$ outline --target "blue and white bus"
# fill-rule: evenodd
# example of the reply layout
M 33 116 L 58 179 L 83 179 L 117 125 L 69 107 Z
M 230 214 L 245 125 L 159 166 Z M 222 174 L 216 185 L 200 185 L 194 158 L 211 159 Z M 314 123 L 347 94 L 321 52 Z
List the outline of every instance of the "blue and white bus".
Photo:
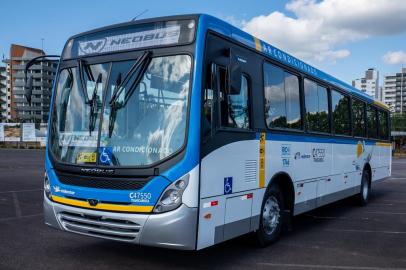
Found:
M 63 49 L 53 91 L 46 156 L 46 170 L 44 184 L 44 203 L 45 223 L 60 230 L 90 236 L 143 245 L 179 249 L 199 250 L 247 233 L 255 235 L 262 246 L 277 240 L 283 229 L 290 224 L 293 216 L 350 196 L 355 196 L 362 205 L 367 203 L 373 183 L 391 175 L 390 121 L 388 108 L 365 94 L 261 40 L 212 16 L 198 14 L 140 20 L 101 28 L 71 37 Z

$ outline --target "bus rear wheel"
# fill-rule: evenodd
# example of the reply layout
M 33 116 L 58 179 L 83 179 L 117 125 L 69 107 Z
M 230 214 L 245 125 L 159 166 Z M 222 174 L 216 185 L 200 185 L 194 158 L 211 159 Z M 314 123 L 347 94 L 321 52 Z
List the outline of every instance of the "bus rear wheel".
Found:
M 359 205 L 364 206 L 368 203 L 370 196 L 371 189 L 370 174 L 368 170 L 364 170 L 362 176 L 360 189 L 360 193 L 357 196 L 357 201 Z
M 278 240 L 282 231 L 283 225 L 284 201 L 282 193 L 277 185 L 271 185 L 265 193 L 261 208 L 260 223 L 259 228 L 256 232 L 256 237 L 260 246 L 264 247 Z

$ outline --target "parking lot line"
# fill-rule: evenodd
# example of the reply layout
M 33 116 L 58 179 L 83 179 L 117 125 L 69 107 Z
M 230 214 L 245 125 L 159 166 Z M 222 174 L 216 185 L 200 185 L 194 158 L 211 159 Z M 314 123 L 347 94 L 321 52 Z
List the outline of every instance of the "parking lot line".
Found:
M 406 231 L 388 231 L 370 230 L 365 230 L 347 229 L 325 229 L 322 231 L 335 232 L 348 232 L 365 233 L 376 233 L 393 234 L 406 234 Z
M 19 217 L 12 217 L 4 218 L 0 218 L 0 222 L 14 220 L 25 218 L 36 217 L 44 215 L 42 214 L 44 213 L 40 213 L 36 214 L 26 215 L 22 215 Z
M 406 215 L 406 213 L 404 212 L 390 212 L 374 211 L 366 211 L 365 213 L 373 214 L 377 214 L 392 215 Z
M 384 202 L 397 203 L 395 204 L 402 203 L 406 203 L 406 201 L 400 200 L 380 200 L 380 201 Z
M 13 202 L 15 209 L 16 217 L 18 217 L 18 218 L 22 216 L 21 211 L 20 205 L 18 199 L 17 195 L 14 191 L 12 194 Z
M 20 190 L 4 191 L 0 191 L 0 194 L 12 193 L 27 192 L 37 191 L 41 191 L 44 189 L 28 189 L 24 190 Z
M 348 266 L 328 265 L 322 265 L 298 264 L 294 264 L 274 263 L 268 263 L 264 262 L 266 263 L 257 263 L 257 265 L 269 266 L 276 267 L 292 268 L 317 269 L 332 269 L 345 270 L 349 269 L 358 270 L 406 270 L 406 268 L 392 268 L 372 267 L 366 267 Z

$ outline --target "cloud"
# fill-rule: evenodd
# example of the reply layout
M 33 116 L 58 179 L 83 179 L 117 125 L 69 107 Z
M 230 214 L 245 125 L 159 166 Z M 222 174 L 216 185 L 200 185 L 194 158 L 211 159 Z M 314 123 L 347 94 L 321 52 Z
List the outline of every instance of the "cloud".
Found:
M 393 51 L 395 52 L 390 51 L 384 55 L 383 58 L 384 62 L 388 64 L 397 65 L 402 64 L 406 64 L 406 52 L 402 51 Z
M 244 30 L 274 45 L 310 62 L 328 62 L 333 63 L 338 59 L 348 57 L 351 52 L 343 47 L 345 44 L 365 39 L 374 36 L 382 36 L 398 34 L 406 31 L 406 6 L 402 0 L 393 0 L 389 1 L 383 0 L 359 0 L 355 1 L 341 0 L 293 0 L 287 3 L 285 7 L 292 15 L 287 15 L 278 11 L 265 15 L 258 16 L 242 22 Z

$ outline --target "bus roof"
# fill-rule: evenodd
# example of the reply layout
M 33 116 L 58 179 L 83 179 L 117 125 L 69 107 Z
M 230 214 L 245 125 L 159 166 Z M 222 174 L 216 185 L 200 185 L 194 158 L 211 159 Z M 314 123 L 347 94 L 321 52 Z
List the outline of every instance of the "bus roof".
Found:
M 264 41 L 259 39 L 236 27 L 222 20 L 207 14 L 187 14 L 185 15 L 180 15 L 161 17 L 132 21 L 108 26 L 81 33 L 71 37 L 69 40 L 79 37 L 106 30 L 111 30 L 131 25 L 142 24 L 151 22 L 172 20 L 191 19 L 199 20 L 199 29 L 212 30 L 228 37 L 244 44 L 249 47 L 258 51 L 275 60 L 316 78 L 329 84 L 333 85 L 366 101 L 374 104 L 386 109 L 390 109 L 387 105 L 379 101 L 375 100 L 370 96 L 363 92 L 340 80 L 316 68 L 293 56 L 275 47 Z

